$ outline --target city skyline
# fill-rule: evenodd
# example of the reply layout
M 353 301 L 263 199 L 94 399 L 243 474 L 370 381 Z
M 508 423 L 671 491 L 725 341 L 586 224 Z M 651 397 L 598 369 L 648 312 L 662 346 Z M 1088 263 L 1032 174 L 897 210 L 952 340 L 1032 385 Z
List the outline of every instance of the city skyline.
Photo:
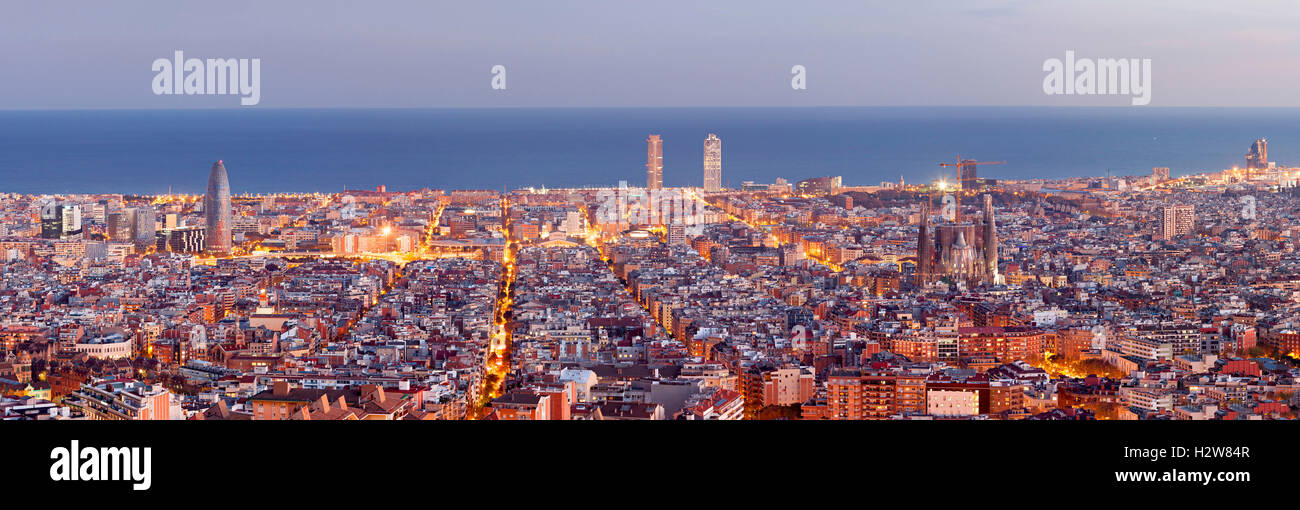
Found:
M 1163 369 L 1193 379 L 1199 371 L 1290 380 L 1300 349 L 1300 318 L 1290 322 L 1289 308 L 1235 302 L 1252 292 L 1273 292 L 1270 263 L 1293 264 L 1295 228 L 1283 206 L 1297 194 L 1292 172 L 1273 166 L 1251 175 L 1234 169 L 1203 177 L 1125 176 L 1120 187 L 1079 178 L 1046 183 L 982 179 L 974 191 L 933 183 L 845 186 L 833 175 L 709 192 L 664 188 L 657 194 L 623 193 L 624 188 L 528 190 L 352 190 L 326 194 L 281 194 L 231 201 L 223 159 L 213 164 L 203 205 L 184 195 L 145 197 L 78 195 L 57 202 L 12 195 L 0 198 L 0 245 L 10 280 L 40 277 L 45 258 L 92 267 L 88 281 L 109 277 L 128 286 L 115 291 L 151 320 L 140 332 L 88 325 L 54 335 L 39 326 L 0 324 L 0 332 L 26 345 L 43 342 L 75 358 L 151 361 L 130 379 L 76 379 L 74 358 L 17 383 L 22 397 L 51 395 L 49 419 L 331 420 L 336 419 L 759 419 L 776 415 L 796 419 L 1237 419 L 1244 416 L 1293 417 L 1294 411 L 1270 392 L 1251 393 L 1252 407 L 1148 385 L 1145 373 Z M 455 297 L 464 317 L 441 327 L 462 329 L 471 370 L 455 380 L 356 374 L 346 353 L 403 324 L 435 324 L 443 305 L 415 307 L 430 288 Z M 1252 266 L 1233 261 L 1224 268 L 1262 279 L 1242 290 L 1181 251 L 1204 240 L 1233 251 L 1247 230 L 1264 259 Z M 632 405 L 618 373 L 655 366 L 664 392 Z M 241 372 L 263 381 L 236 400 L 198 398 L 195 392 Z M 86 210 L 86 231 L 65 237 L 66 227 L 52 228 L 55 210 Z M 195 219 L 213 229 L 238 228 L 233 246 L 203 245 Z M 381 342 L 369 364 L 408 365 L 420 351 L 386 351 Z M 898 394 L 889 406 L 865 409 L 838 398 L 878 399 L 882 390 Z M 1240 214 L 1230 190 L 1244 191 L 1263 213 Z M 1166 298 L 1147 289 L 1155 281 L 1182 289 Z M 551 307 L 556 295 L 587 303 L 583 308 Z M 741 348 L 764 354 L 735 366 Z M 17 213 L 30 206 L 43 211 L 39 222 Z M 149 268 L 134 292 L 132 267 Z M 1219 307 L 1256 309 L 1249 320 Z M 156 400 L 144 405 L 122 406 L 121 398 Z M 412 393 L 437 392 L 438 399 L 410 400 Z M 340 386 L 307 386 L 306 375 Z M 42 312 L 54 316 L 78 311 L 60 306 Z M 1077 236 L 1104 250 L 1073 246 Z M 1196 300 L 1207 292 L 1217 294 L 1215 305 Z M 176 316 L 173 300 L 191 304 Z M 1156 269 L 1181 275 L 1159 280 Z
M 223 160 L 217 160 L 210 169 L 203 198 L 206 210 L 211 203 L 215 219 L 210 220 L 207 235 L 219 240 L 224 236 L 212 229 L 229 228 L 219 226 L 230 222 L 229 211 L 222 212 L 221 203 L 229 204 L 231 195 L 229 181 Z M 959 158 L 957 163 L 939 163 L 940 167 L 957 168 L 950 177 L 942 175 L 922 185 L 933 185 L 937 191 L 952 189 L 975 191 L 996 185 L 999 179 L 977 177 L 976 165 L 1003 165 L 1005 161 L 980 161 Z M 1234 166 L 1221 172 L 1244 174 L 1249 179 L 1259 172 L 1280 175 L 1284 185 L 1300 178 L 1300 167 L 1279 166 L 1277 162 L 1268 160 L 1267 139 L 1259 139 L 1252 142 L 1243 167 Z M 56 238 L 79 231 L 81 208 L 73 204 L 62 204 L 55 198 L 46 203 L 40 214 L 45 235 Z M 699 186 L 689 185 L 683 188 L 698 188 L 706 192 L 724 191 L 721 178 L 721 140 L 713 133 L 708 133 L 704 142 L 703 184 Z M 646 189 L 663 189 L 663 137 L 652 133 L 646 140 Z M 1147 172 L 1137 172 L 1127 175 L 1114 175 L 1108 170 L 1106 175 L 1083 175 L 1063 179 L 1089 181 L 1106 188 L 1125 185 L 1135 178 L 1141 179 Z M 1171 180 L 1169 167 L 1152 167 L 1148 174 L 1154 183 Z M 883 180 L 879 186 L 850 184 L 848 188 L 861 189 L 887 188 L 896 184 Z M 69 193 L 42 193 L 32 194 L 46 197 L 105 194 L 98 193 L 73 192 Z M 843 176 L 808 178 L 808 183 L 820 179 L 834 179 L 833 187 L 843 186 Z M 958 216 L 955 221 L 960 221 L 961 194 L 949 195 L 957 200 L 953 212 Z M 610 188 L 627 184 L 622 182 L 617 184 L 579 186 L 574 188 Z M 130 235 L 139 235 L 141 241 L 153 236 L 139 233 L 133 225 Z M 1215 171 L 1181 176 L 1183 178 L 1206 177 Z M 1007 181 L 1051 181 L 1060 179 L 1001 179 Z M 903 187 L 906 180 L 901 174 L 896 186 Z M 166 196 L 184 196 L 184 193 L 172 193 L 169 187 Z M 278 191 L 271 194 L 298 193 L 289 191 Z M 537 189 L 530 185 L 514 189 Z M 506 184 L 501 191 L 509 191 L 512 187 Z M 132 210 L 131 215 L 149 212 Z M 989 211 L 980 209 L 986 219 Z M 68 226 L 61 226 L 66 215 Z M 552 189 L 571 189 L 561 186 Z M 755 181 L 744 181 L 745 186 Z M 382 183 L 379 189 L 387 189 Z
M 72 0 L 7 4 L 0 25 L 0 422 L 7 422 L 5 493 L 51 502 L 193 501 L 198 494 L 243 496 L 261 485 L 297 502 L 373 496 L 414 476 L 418 502 L 483 487 L 489 499 L 523 499 L 520 482 L 606 460 L 644 457 L 675 471 L 725 464 L 695 453 L 707 426 L 729 435 L 718 452 L 800 472 L 841 464 L 845 446 L 867 446 L 871 465 L 853 472 L 894 493 L 970 495 L 1056 507 L 1066 494 L 1149 492 L 1160 497 L 1214 494 L 1252 501 L 1283 495 L 1297 448 L 1283 429 L 1300 418 L 1300 100 L 1300 6 L 1292 0 L 1047 2 L 1026 0 L 603 2 L 560 0 L 334 2 L 231 0 L 220 3 Z M 705 505 L 771 506 L 771 489 L 743 467 L 706 470 L 654 495 Z M 570 483 L 546 494 L 605 496 L 663 478 L 630 471 L 609 488 Z M 956 441 L 894 441 L 900 427 L 914 436 L 936 429 L 992 447 L 958 455 Z M 238 447 L 220 440 L 249 427 L 294 431 Z M 369 438 L 335 431 L 366 427 L 427 432 Z M 829 495 L 838 487 L 820 481 L 790 486 L 798 495 Z M 540 441 L 516 432 L 549 430 L 562 430 Z M 948 475 L 962 464 L 979 465 L 974 474 Z M 456 429 L 471 430 L 470 441 L 447 440 Z
M 979 169 L 981 177 L 1018 179 L 1139 174 L 1167 166 L 1175 177 L 1241 166 L 1250 140 L 1268 137 L 1270 162 L 1293 167 L 1296 160 L 1289 155 L 1300 143 L 1288 126 L 1300 117 L 1300 111 L 1197 111 L 1146 109 L 1093 110 L 1089 109 L 777 109 L 401 110 L 329 111 L 79 112 L 0 113 L 0 160 L 12 173 L 2 191 L 54 193 L 79 192 L 163 193 L 204 191 L 203 182 L 184 175 L 221 157 L 258 178 L 233 181 L 232 192 L 326 191 L 383 184 L 405 189 L 427 186 L 438 188 L 566 187 L 644 182 L 646 158 L 637 152 L 649 133 L 659 134 L 670 147 L 664 155 L 664 186 L 700 186 L 703 146 L 699 140 L 712 132 L 726 139 L 725 185 L 796 178 L 815 160 L 820 173 L 843 175 L 846 182 L 864 186 L 904 176 L 906 181 L 954 180 L 954 169 L 934 165 L 961 157 L 1008 163 Z

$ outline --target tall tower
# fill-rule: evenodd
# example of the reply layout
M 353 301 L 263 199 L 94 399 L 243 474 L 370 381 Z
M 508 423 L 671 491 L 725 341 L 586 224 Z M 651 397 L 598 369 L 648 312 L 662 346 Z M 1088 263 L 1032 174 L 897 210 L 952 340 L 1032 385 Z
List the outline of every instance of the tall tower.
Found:
M 983 253 L 984 273 L 988 282 L 996 284 L 999 280 L 998 265 L 998 249 L 994 209 L 991 195 L 985 194 L 983 198 L 984 231 L 983 236 Z
M 704 142 L 703 171 L 703 189 L 707 192 L 721 191 L 721 160 L 722 154 L 721 141 L 714 133 L 709 133 Z
M 208 250 L 217 253 L 230 253 L 232 244 L 232 220 L 230 190 L 227 173 L 222 160 L 218 160 L 211 168 L 208 180 L 207 189 L 204 199 L 204 213 L 206 221 L 206 232 L 205 236 Z
M 958 189 L 953 192 L 952 195 L 954 199 L 954 206 L 953 223 L 957 224 L 962 222 L 961 209 L 961 202 L 962 190 Z
M 141 207 L 134 209 L 134 215 L 131 219 L 134 242 L 138 250 L 143 250 L 156 243 L 156 223 L 155 212 L 152 207 Z
M 962 190 L 968 190 L 975 189 L 978 183 L 977 170 L 977 165 L 975 160 L 971 159 L 969 160 L 961 160 L 958 170 L 958 177 Z
M 63 217 L 64 209 L 56 200 L 42 207 L 40 215 L 41 219 L 41 237 L 45 239 L 59 239 L 63 237 L 64 227 L 64 219 Z
M 928 196 L 921 208 L 917 244 L 917 270 L 920 284 L 928 283 L 932 279 L 934 252 L 934 243 L 931 238 L 930 225 L 930 200 Z
M 129 240 L 134 240 L 134 236 L 131 232 L 133 222 L 135 217 L 134 210 L 129 208 L 107 214 L 107 233 L 109 240 L 116 242 L 121 242 Z
M 1166 204 L 1159 212 L 1159 231 L 1163 239 L 1172 240 L 1179 236 L 1193 233 L 1195 229 L 1195 213 L 1194 206 L 1190 204 Z
M 1268 168 L 1267 139 L 1259 139 L 1254 142 L 1246 156 L 1246 167 L 1248 176 L 1252 174 L 1252 170 Z
M 663 171 L 662 140 L 660 135 L 651 134 L 647 140 L 647 161 L 646 165 L 647 173 L 647 189 L 661 189 L 663 185 Z

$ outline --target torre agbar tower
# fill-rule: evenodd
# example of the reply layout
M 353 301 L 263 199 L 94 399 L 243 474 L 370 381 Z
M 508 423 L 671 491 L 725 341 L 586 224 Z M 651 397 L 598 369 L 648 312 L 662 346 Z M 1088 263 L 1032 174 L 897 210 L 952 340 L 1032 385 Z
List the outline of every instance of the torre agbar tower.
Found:
M 218 253 L 230 253 L 232 243 L 230 189 L 226 170 L 222 160 L 218 160 L 212 167 L 209 175 L 206 193 L 204 199 L 204 213 L 206 221 L 205 239 L 208 251 Z

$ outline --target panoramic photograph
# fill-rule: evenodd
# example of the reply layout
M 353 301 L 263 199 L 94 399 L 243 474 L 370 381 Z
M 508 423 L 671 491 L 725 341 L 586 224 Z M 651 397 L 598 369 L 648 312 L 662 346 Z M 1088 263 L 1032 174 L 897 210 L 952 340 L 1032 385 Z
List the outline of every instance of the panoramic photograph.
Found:
M 305 487 L 339 482 L 338 494 L 372 497 L 356 475 L 331 473 L 340 462 L 395 474 L 417 470 L 440 486 L 488 487 L 480 474 L 537 463 L 622 461 L 650 469 L 721 468 L 692 450 L 756 459 L 694 483 L 710 499 L 775 465 L 828 483 L 827 464 L 872 458 L 856 475 L 905 489 L 930 487 L 937 460 L 986 466 L 951 483 L 978 491 L 1016 477 L 1031 490 L 1070 478 L 1085 488 L 1166 493 L 1255 494 L 1284 482 L 1300 448 L 1290 441 L 1300 402 L 1300 7 L 1286 0 L 1212 1 L 626 1 L 98 2 L 12 2 L 0 7 L 0 386 L 0 418 L 6 459 L 4 489 L 11 494 L 190 494 L 237 480 Z M 516 421 L 623 421 L 619 424 L 492 424 Z M 443 421 L 423 424 L 254 423 L 361 421 Z M 765 424 L 635 423 L 651 421 L 759 421 Z M 527 478 L 578 474 L 546 467 Z

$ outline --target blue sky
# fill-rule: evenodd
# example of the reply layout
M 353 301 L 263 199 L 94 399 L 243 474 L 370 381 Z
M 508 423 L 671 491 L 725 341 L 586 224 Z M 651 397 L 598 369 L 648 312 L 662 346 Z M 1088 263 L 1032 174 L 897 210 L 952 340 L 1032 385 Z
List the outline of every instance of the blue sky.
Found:
M 1044 95 L 1042 62 L 1073 49 L 1080 57 L 1153 59 L 1153 106 L 1300 106 L 1300 4 L 1290 0 L 1216 2 L 1206 1 L 796 1 L 407 1 L 48 2 L 13 0 L 0 11 L 0 109 L 133 108 L 240 108 L 232 97 L 154 96 L 150 63 L 183 49 L 190 58 L 261 58 L 261 108 L 296 107 L 974 105 L 1126 105 L 1127 97 Z M 790 67 L 797 64 L 807 67 L 808 90 L 790 90 Z M 508 90 L 490 90 L 491 67 L 506 65 Z

